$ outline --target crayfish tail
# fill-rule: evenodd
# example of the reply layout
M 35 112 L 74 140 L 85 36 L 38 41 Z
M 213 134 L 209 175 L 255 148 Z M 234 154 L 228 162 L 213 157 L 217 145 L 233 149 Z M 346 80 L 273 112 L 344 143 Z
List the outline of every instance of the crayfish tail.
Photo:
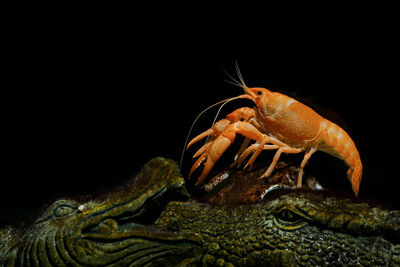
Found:
M 362 176 L 362 166 L 361 161 L 358 161 L 355 165 L 355 167 L 350 167 L 347 173 L 348 174 L 348 178 L 350 181 L 351 182 L 353 191 L 355 194 L 357 196 L 359 192 L 359 188 Z
M 359 191 L 359 187 L 362 177 L 362 165 L 359 153 L 354 142 L 348 134 L 340 127 L 334 123 L 327 120 L 324 120 L 321 125 L 322 134 L 322 138 L 321 142 L 319 146 L 319 150 L 323 151 L 336 157 L 344 161 L 349 167 L 349 171 L 347 172 L 349 181 L 350 181 L 354 192 L 357 196 Z

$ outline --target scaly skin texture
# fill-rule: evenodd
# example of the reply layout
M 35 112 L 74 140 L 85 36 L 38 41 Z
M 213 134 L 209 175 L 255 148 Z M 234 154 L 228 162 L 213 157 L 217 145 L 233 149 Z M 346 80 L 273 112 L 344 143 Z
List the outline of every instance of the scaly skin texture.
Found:
M 173 161 L 160 158 L 156 158 L 145 165 L 140 173 L 122 189 L 111 194 L 103 201 L 92 201 L 85 203 L 80 203 L 70 200 L 59 200 L 54 203 L 30 226 L 25 229 L 16 229 L 8 227 L 0 231 L 0 266 L 120 266 L 175 265 L 189 263 L 201 254 L 201 246 L 196 235 L 177 232 L 171 232 L 152 226 L 153 222 L 162 210 L 164 205 L 171 199 L 185 199 L 189 197 L 176 165 Z
M 378 208 L 372 208 L 366 204 L 353 202 L 347 199 L 338 199 L 334 197 L 325 198 L 322 194 L 316 195 L 300 191 L 293 191 L 268 202 L 252 205 L 244 205 L 236 207 L 216 207 L 191 201 L 185 202 L 170 202 L 156 223 L 158 227 L 181 231 L 194 232 L 202 237 L 205 249 L 203 263 L 220 265 L 220 263 L 244 266 L 258 266 L 263 265 L 282 266 L 303 266 L 336 265 L 389 266 L 400 265 L 400 211 L 385 211 Z
M 10 227 L 0 230 L 0 266 L 187 266 L 232 266 L 236 265 L 257 266 L 314 266 L 318 265 L 375 266 L 400 266 L 400 211 L 388 210 L 350 198 L 340 197 L 324 192 L 316 192 L 309 190 L 290 190 L 271 193 L 268 198 L 257 204 L 229 206 L 225 205 L 212 205 L 191 200 L 182 201 L 189 197 L 177 167 L 173 161 L 157 157 L 146 164 L 140 173 L 123 189 L 110 194 L 106 199 L 81 203 L 69 200 L 59 200 L 52 205 L 30 226 L 20 229 Z

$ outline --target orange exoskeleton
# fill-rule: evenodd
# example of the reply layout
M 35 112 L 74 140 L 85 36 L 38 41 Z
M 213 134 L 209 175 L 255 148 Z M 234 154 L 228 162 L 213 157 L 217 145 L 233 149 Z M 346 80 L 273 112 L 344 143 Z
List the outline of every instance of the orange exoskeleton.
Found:
M 194 157 L 199 157 L 192 167 L 189 175 L 205 161 L 204 168 L 195 185 L 200 184 L 212 169 L 215 163 L 233 142 L 237 133 L 244 136 L 245 140 L 236 157 L 234 164 L 239 165 L 252 153 L 251 157 L 244 168 L 251 167 L 262 150 L 277 150 L 270 166 L 261 178 L 268 177 L 273 171 L 281 153 L 295 153 L 306 152 L 299 168 L 297 188 L 302 186 L 303 169 L 312 154 L 319 150 L 334 156 L 344 161 L 349 168 L 347 174 L 355 194 L 358 195 L 362 172 L 362 164 L 356 145 L 350 137 L 341 127 L 319 115 L 311 108 L 286 95 L 257 87 L 251 88 L 246 86 L 239 73 L 240 83 L 238 83 L 247 93 L 231 99 L 244 98 L 252 100 L 255 104 L 255 108 L 244 107 L 236 110 L 223 119 L 219 120 L 213 127 L 197 136 L 190 141 L 186 148 L 206 137 L 211 135 L 210 139 L 195 153 Z M 249 145 L 251 140 L 255 141 L 253 145 Z

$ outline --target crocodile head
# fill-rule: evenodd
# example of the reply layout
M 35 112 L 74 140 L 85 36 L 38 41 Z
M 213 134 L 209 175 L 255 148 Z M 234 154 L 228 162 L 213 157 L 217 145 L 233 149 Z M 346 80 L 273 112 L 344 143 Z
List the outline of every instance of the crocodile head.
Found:
M 102 201 L 91 201 L 83 203 L 67 200 L 56 201 L 30 226 L 24 229 L 6 228 L 0 231 L 0 262 L 5 266 L 146 266 L 206 265 L 227 266 L 238 265 L 255 266 L 332 265 L 400 265 L 400 212 L 387 209 L 349 197 L 330 194 L 324 191 L 303 190 L 279 190 L 270 194 L 258 203 L 234 205 L 219 205 L 204 203 L 190 199 L 177 166 L 173 161 L 157 157 L 145 165 L 140 173 L 123 189 L 110 194 Z
M 184 182 L 174 162 L 162 158 L 158 158 L 149 162 L 134 179 L 121 190 L 112 193 L 103 201 L 91 201 L 84 203 L 80 203 L 70 200 L 59 200 L 55 202 L 26 230 L 9 228 L 3 229 L 0 235 L 0 263 L 7 263 L 6 266 L 122 266 L 140 266 L 157 263 L 171 265 L 175 265 L 184 262 L 190 261 L 192 257 L 199 257 L 201 248 L 196 234 L 166 231 L 161 228 L 154 227 L 153 223 L 170 200 L 186 200 L 189 196 L 184 186 Z

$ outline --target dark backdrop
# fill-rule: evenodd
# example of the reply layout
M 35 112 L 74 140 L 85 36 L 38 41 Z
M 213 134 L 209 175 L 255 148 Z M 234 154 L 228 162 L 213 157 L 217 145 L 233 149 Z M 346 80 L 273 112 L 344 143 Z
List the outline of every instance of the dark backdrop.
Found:
M 203 109 L 216 102 L 240 94 L 242 90 L 224 81 L 227 77 L 223 70 L 236 77 L 234 68 L 236 60 L 248 86 L 262 86 L 291 95 L 310 105 L 345 128 L 353 138 L 359 149 L 365 169 L 360 189 L 360 197 L 376 200 L 399 209 L 398 195 L 400 182 L 397 171 L 398 121 L 397 71 L 392 65 L 395 60 L 394 47 L 390 36 L 376 31 L 371 36 L 369 31 L 355 35 L 348 33 L 324 34 L 319 31 L 310 34 L 294 33 L 266 39 L 249 35 L 242 39 L 238 36 L 228 39 L 205 36 L 187 37 L 184 31 L 174 36 L 157 32 L 149 36 L 137 35 L 135 30 L 116 31 L 108 29 L 68 31 L 67 27 L 54 31 L 32 32 L 28 29 L 25 35 L 9 52 L 12 59 L 7 67 L 11 84 L 7 85 L 6 95 L 2 99 L 6 108 L 3 114 L 3 162 L 0 207 L 0 224 L 9 223 L 34 213 L 45 203 L 63 196 L 75 196 L 108 189 L 125 181 L 152 157 L 161 156 L 179 160 L 185 139 L 193 120 Z M 343 175 L 333 177 L 351 193 L 350 186 L 346 180 L 344 164 L 330 156 L 317 153 L 311 159 L 305 170 L 319 174 L 322 180 L 331 178 L 328 173 Z M 217 109 L 213 109 L 196 125 L 194 134 L 209 128 Z M 222 111 L 222 116 L 240 106 L 252 104 L 247 101 L 239 101 L 226 106 Z M 187 174 L 192 150 L 185 157 L 183 169 Z

